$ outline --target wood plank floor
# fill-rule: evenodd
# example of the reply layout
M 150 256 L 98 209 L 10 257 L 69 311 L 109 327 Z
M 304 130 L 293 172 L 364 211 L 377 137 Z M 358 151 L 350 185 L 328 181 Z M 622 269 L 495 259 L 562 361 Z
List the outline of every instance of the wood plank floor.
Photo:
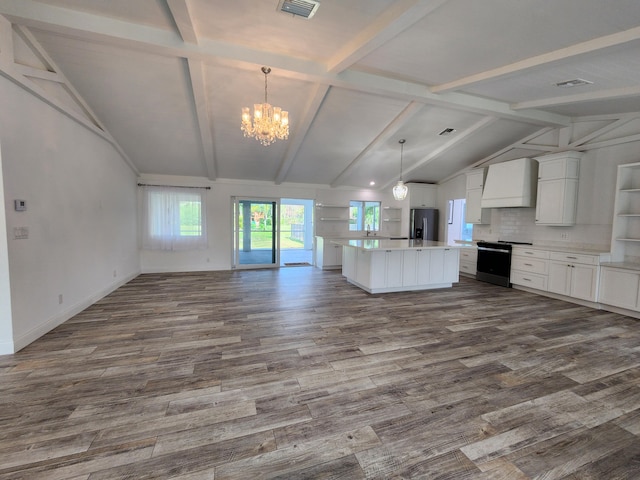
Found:
M 581 479 L 640 479 L 640 324 L 635 319 L 463 278 L 454 288 L 434 291 L 370 295 L 346 283 L 339 273 L 304 267 L 278 270 L 142 275 L 15 355 L 0 357 L 0 479 L 284 479 Z

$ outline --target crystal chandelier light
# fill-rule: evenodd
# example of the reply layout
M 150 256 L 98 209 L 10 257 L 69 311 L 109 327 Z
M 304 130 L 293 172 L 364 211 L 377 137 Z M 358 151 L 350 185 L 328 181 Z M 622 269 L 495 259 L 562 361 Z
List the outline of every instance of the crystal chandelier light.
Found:
M 246 137 L 252 137 L 259 141 L 262 145 L 267 146 L 279 139 L 287 139 L 289 134 L 289 125 L 288 112 L 283 110 L 279 107 L 274 107 L 267 102 L 267 76 L 272 70 L 264 65 L 261 69 L 265 76 L 265 84 L 264 103 L 260 104 L 254 104 L 253 123 L 252 123 L 249 107 L 242 107 L 242 122 L 241 129 Z
M 398 182 L 393 188 L 393 195 L 396 200 L 403 200 L 407 197 L 408 188 L 402 180 L 402 166 L 403 150 L 404 144 L 406 140 L 402 138 L 399 142 L 401 146 L 400 167 L 400 177 Z

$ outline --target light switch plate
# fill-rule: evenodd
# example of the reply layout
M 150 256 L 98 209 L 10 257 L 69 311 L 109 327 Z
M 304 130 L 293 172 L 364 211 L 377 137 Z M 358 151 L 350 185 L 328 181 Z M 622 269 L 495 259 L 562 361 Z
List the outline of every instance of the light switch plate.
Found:
M 15 211 L 26 211 L 27 209 L 26 202 L 25 200 L 21 200 L 18 199 L 14 200 Z

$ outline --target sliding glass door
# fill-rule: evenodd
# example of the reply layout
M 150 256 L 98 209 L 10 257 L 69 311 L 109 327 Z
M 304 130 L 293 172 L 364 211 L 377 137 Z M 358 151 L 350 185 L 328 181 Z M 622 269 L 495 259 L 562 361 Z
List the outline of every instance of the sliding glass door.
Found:
M 262 268 L 277 267 L 279 263 L 279 228 L 278 221 L 279 201 L 275 199 L 258 199 L 234 197 L 233 202 L 234 239 L 233 258 L 233 268 Z

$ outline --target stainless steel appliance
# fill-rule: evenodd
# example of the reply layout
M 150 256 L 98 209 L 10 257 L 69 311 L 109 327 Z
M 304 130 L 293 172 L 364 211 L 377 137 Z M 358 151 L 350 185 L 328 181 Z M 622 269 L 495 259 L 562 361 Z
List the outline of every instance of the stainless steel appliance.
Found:
M 410 239 L 420 239 L 438 241 L 438 219 L 439 213 L 437 209 L 429 208 L 424 209 L 410 209 Z
M 532 243 L 526 242 L 511 242 L 503 241 L 493 242 L 477 241 L 478 250 L 476 274 L 476 279 L 482 281 L 511 288 L 510 277 L 512 246 L 514 244 L 522 244 L 529 245 Z

